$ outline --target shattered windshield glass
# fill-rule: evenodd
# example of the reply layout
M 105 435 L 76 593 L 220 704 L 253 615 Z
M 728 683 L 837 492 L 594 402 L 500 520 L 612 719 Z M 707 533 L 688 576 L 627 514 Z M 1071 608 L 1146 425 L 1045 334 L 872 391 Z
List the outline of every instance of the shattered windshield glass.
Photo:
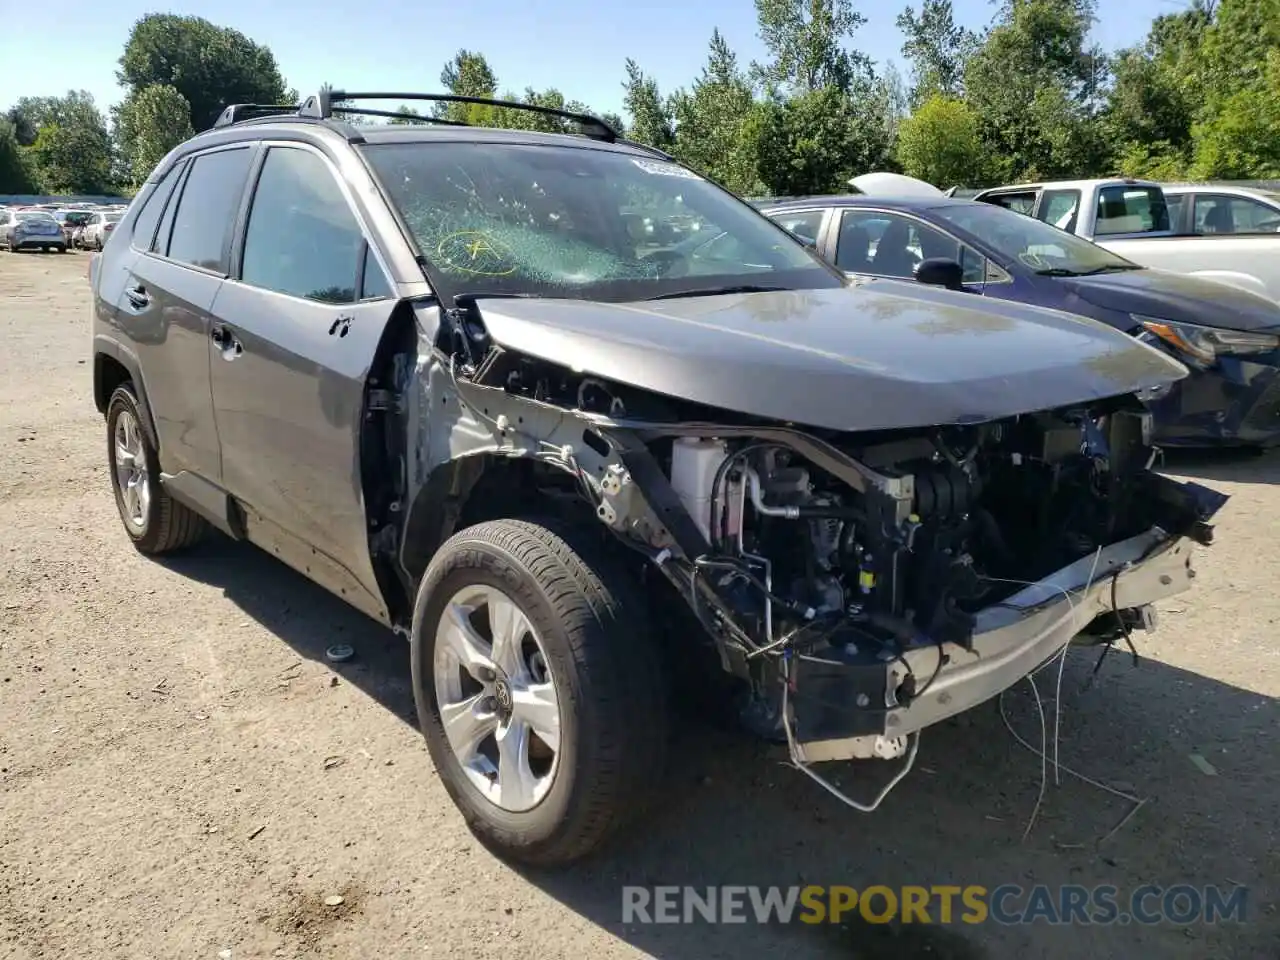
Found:
M 842 281 L 783 230 L 726 192 L 677 164 L 634 154 L 570 146 L 439 141 L 368 145 L 364 151 L 413 234 L 434 281 L 447 293 L 476 292 L 622 301 L 748 284 L 773 289 L 807 289 L 839 286 Z

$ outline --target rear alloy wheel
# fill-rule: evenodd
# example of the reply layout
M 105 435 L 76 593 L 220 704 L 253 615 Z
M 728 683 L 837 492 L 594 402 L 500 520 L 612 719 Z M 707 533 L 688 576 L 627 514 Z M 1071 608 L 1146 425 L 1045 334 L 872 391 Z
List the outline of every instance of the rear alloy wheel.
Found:
M 500 855 L 535 865 L 563 864 L 589 854 L 636 812 L 660 782 L 668 721 L 666 697 L 654 642 L 630 572 L 603 550 L 597 536 L 560 523 L 499 520 L 468 527 L 447 541 L 436 554 L 419 590 L 413 619 L 411 660 L 418 715 L 433 761 L 449 794 L 478 838 Z
M 207 526 L 203 518 L 170 497 L 161 485 L 158 457 L 141 425 L 141 416 L 136 396 L 130 384 L 123 384 L 113 392 L 107 411 L 108 461 L 117 507 L 126 531 L 139 551 L 148 554 L 163 554 L 194 545 L 203 535 Z

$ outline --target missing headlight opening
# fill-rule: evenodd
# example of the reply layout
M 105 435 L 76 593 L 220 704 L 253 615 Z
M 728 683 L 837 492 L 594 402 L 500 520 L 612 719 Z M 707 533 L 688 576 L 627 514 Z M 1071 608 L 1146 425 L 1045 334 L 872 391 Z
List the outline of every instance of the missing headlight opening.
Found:
M 1226 499 L 1204 487 L 1172 481 L 1150 471 L 1159 451 L 1151 446 L 1150 414 L 1131 396 L 978 423 L 870 433 L 842 433 L 760 423 L 570 373 L 547 363 L 501 353 L 452 383 L 465 404 L 497 437 L 493 449 L 541 461 L 570 474 L 564 494 L 579 497 L 622 542 L 647 557 L 682 597 L 710 639 L 722 667 L 741 681 L 741 717 L 754 732 L 787 745 L 793 762 L 858 810 L 874 809 L 888 789 L 869 806 L 849 800 L 810 770 L 820 761 L 905 757 L 908 770 L 922 729 L 993 698 L 1075 643 L 1110 645 L 1154 626 L 1151 603 L 1187 588 L 1193 575 L 1187 540 L 1211 542 L 1209 519 Z

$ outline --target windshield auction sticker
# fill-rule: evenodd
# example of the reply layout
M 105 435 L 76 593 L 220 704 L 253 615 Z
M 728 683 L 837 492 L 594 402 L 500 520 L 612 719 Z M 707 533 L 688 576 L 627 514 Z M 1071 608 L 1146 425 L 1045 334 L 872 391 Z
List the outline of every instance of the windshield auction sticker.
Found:
M 693 180 L 702 180 L 703 178 L 693 172 L 675 164 L 659 161 L 636 158 L 632 158 L 632 163 L 646 172 L 655 175 L 667 176 Z

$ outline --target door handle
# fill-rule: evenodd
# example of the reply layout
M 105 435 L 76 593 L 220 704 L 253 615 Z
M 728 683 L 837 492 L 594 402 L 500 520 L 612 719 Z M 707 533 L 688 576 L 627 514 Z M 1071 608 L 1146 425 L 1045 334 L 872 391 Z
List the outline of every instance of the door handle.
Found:
M 220 347 L 223 358 L 230 361 L 235 359 L 242 355 L 243 349 L 241 342 L 236 338 L 229 328 L 220 324 L 215 324 L 210 331 L 210 337 L 213 342 Z
M 145 308 L 150 302 L 150 297 L 143 285 L 139 283 L 132 286 L 126 287 L 124 292 L 127 299 L 132 306 L 137 309 Z

